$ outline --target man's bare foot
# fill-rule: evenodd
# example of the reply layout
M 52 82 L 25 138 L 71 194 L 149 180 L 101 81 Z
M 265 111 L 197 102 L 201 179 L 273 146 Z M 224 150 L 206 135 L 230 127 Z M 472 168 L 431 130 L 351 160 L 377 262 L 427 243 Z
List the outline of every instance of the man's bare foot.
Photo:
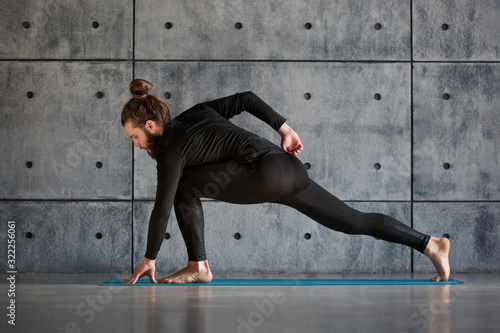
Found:
M 438 282 L 441 281 L 448 281 L 450 274 L 449 256 L 450 246 L 450 242 L 448 238 L 442 237 L 444 238 L 431 237 L 431 238 L 426 248 L 423 253 L 430 259 L 439 274 L 430 280 Z
M 158 281 L 160 283 L 209 283 L 212 279 L 212 275 L 207 261 L 202 261 L 198 262 L 194 261 L 188 261 L 188 265 L 184 268 L 173 274 Z

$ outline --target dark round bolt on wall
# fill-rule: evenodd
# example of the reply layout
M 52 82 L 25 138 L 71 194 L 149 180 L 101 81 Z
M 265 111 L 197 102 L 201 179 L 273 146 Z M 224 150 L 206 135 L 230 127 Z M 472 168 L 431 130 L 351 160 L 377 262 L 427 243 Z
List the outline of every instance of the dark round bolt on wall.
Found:
M 171 93 L 167 92 L 165 92 L 164 96 L 166 99 L 170 99 L 171 97 Z
M 26 29 L 28 29 L 30 27 L 30 23 L 26 21 L 27 22 L 23 22 L 22 26 Z
M 174 25 L 170 22 L 166 22 L 165 24 L 165 28 L 167 29 L 171 29 L 173 26 Z
M 104 97 L 104 93 L 100 92 L 99 91 L 96 95 L 96 97 L 100 99 Z
M 381 99 L 381 95 L 378 93 L 377 92 L 374 96 L 375 100 L 380 100 Z
M 446 30 L 445 31 L 449 29 L 449 25 L 445 23 L 442 25 L 442 30 Z
M 34 235 L 30 232 L 27 232 L 25 235 L 25 236 L 27 239 L 31 239 L 33 236 Z
M 237 240 L 241 239 L 241 234 L 239 233 L 235 233 L 234 236 L 235 239 Z
M 306 100 L 310 100 L 312 96 L 311 95 L 310 93 L 306 93 L 305 92 L 304 97 Z
M 380 23 L 376 23 L 374 26 L 375 30 L 381 30 L 382 26 Z
M 242 24 L 243 23 L 238 22 L 235 24 L 235 28 L 237 29 L 241 29 L 243 27 Z
M 30 99 L 34 97 L 34 93 L 30 91 L 28 91 L 26 95 L 28 99 L 29 97 Z
M 306 28 L 304 29 L 310 30 L 312 28 L 312 24 L 308 22 L 306 23 L 305 23 L 304 27 Z
M 310 233 L 306 233 L 304 236 L 305 239 L 307 240 L 311 239 L 311 234 Z
M 32 168 L 33 167 L 33 163 L 31 161 L 27 161 L 25 165 L 26 165 L 27 168 Z
M 96 233 L 96 238 L 98 239 L 102 239 L 103 235 L 100 233 Z
M 311 168 L 311 164 L 307 162 L 304 164 L 305 169 L 307 169 L 307 170 Z
M 99 23 L 97 22 L 93 22 L 92 25 L 93 28 L 96 29 L 99 27 Z
M 97 161 L 99 162 L 96 162 L 96 167 L 99 169 L 103 167 L 103 163 L 101 161 Z
M 450 169 L 451 165 L 448 163 L 444 163 L 443 166 L 444 169 L 446 170 Z
M 380 170 L 381 168 L 381 164 L 377 163 L 376 164 L 375 162 L 374 167 L 376 170 Z
M 171 238 L 171 237 L 170 233 L 166 233 L 165 235 L 165 239 L 167 240 Z
M 448 93 L 444 93 L 446 94 L 443 94 L 443 99 L 445 100 L 449 100 L 450 99 L 450 95 Z

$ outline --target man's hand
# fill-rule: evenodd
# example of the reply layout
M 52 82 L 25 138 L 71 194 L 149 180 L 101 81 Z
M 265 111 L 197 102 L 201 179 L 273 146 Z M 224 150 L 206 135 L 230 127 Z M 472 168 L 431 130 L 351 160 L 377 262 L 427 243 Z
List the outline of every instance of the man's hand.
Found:
M 303 146 L 298 135 L 291 127 L 284 123 L 280 128 L 278 132 L 282 138 L 281 143 L 281 147 L 286 151 L 296 156 L 303 150 Z
M 132 276 L 122 282 L 124 284 L 135 284 L 138 279 L 144 276 L 148 276 L 149 277 L 151 282 L 154 283 L 158 283 L 155 279 L 154 275 L 155 273 L 155 260 L 151 260 L 145 257 L 141 265 L 140 266 Z

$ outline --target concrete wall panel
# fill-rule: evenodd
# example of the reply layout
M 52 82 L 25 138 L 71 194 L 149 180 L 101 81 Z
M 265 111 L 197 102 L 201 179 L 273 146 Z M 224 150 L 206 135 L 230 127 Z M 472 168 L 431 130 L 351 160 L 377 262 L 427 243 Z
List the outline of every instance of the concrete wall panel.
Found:
M 242 206 L 219 202 L 205 201 L 203 205 L 205 216 L 205 235 L 208 260 L 213 272 L 262 272 L 271 273 L 276 272 L 299 273 L 341 273 L 410 272 L 411 254 L 410 248 L 401 245 L 384 242 L 368 236 L 355 236 L 343 234 L 326 228 L 291 208 L 275 204 L 246 205 Z M 169 273 L 177 270 L 187 265 L 187 253 L 176 220 L 172 214 L 167 228 L 170 238 L 164 241 L 156 262 L 158 272 Z M 149 202 L 136 202 L 134 211 L 135 219 L 134 235 L 135 259 L 136 268 L 142 261 L 146 248 L 148 223 L 153 204 Z M 408 224 L 410 219 L 410 203 L 375 203 L 359 202 L 348 204 L 357 209 L 367 212 L 380 212 L 388 214 Z M 242 236 L 239 240 L 234 237 L 237 232 Z M 306 233 L 310 233 L 310 239 L 305 238 Z
M 153 1 L 136 1 L 136 59 L 152 59 L 175 60 L 181 59 L 282 60 L 410 60 L 410 1 L 368 1 L 329 0 L 291 1 L 282 0 L 269 2 L 265 1 L 226 0 L 222 1 L 190 1 L 179 0 L 167 1 L 157 0 Z M 375 27 L 376 23 L 381 25 L 379 31 Z M 241 28 L 236 28 L 237 23 L 241 23 Z
M 130 140 L 120 125 L 120 111 L 128 97 L 127 87 L 132 74 L 130 63 L 120 62 L 111 63 L 61 62 L 7 62 L 0 62 L 1 90 L 5 92 L 0 100 L 1 117 L 0 130 L 3 136 L 0 145 L 0 177 L 2 181 L 0 197 L 10 199 L 126 199 L 131 197 L 131 173 L 132 153 Z M 98 93 L 104 94 L 100 99 Z
M 7 249 L 7 221 L 15 221 L 15 256 L 16 269 L 7 268 L 7 251 L 0 251 L 1 267 L 2 271 L 17 270 L 18 273 L 34 272 L 39 273 L 101 273 L 106 272 L 129 273 L 131 263 L 131 229 L 130 224 L 132 211 L 130 203 L 96 202 L 0 202 L 0 240 Z
M 132 32 L 133 28 L 132 1 L 110 0 L 105 1 L 93 0 L 46 0 L 42 1 L 32 0 L 3 0 L 0 6 L 0 46 L 0 58 L 6 59 L 132 59 Z
M 309 173 L 311 177 L 344 200 L 408 200 L 410 196 L 410 66 L 405 64 L 315 63 L 276 63 L 234 62 L 214 63 L 168 62 L 137 62 L 134 76 L 148 80 L 156 86 L 152 93 L 163 98 L 166 91 L 172 96 L 167 100 L 176 115 L 198 102 L 230 95 L 240 91 L 252 90 L 277 111 L 287 118 L 287 122 L 299 133 L 305 148 L 299 156 L 303 162 L 312 164 Z M 135 180 L 136 198 L 151 198 L 155 195 L 156 181 L 154 163 L 142 152 L 136 155 Z M 249 115 L 240 116 L 232 119 L 236 124 L 255 132 L 279 144 L 280 137 L 269 127 Z M 380 169 L 374 167 L 378 162 Z M 307 93 L 311 98 L 305 99 Z
M 451 203 L 414 203 L 414 225 L 416 229 L 435 236 L 439 236 L 446 232 L 450 234 L 451 247 L 450 258 L 451 272 L 488 272 L 500 270 L 500 203 L 459 203 L 453 202 Z M 430 261 L 424 255 L 416 255 L 414 262 L 414 272 L 431 272 L 435 271 Z
M 414 194 L 416 200 L 500 200 L 500 163 L 500 114 L 498 110 L 500 99 L 497 93 L 500 89 L 500 67 L 496 64 L 415 64 L 414 93 Z
M 500 61 L 500 31 L 498 24 L 500 13 L 500 3 L 496 0 L 484 0 L 480 1 L 468 0 L 419 0 L 413 2 L 413 44 L 414 60 L 428 60 L 466 61 L 470 60 L 479 61 Z

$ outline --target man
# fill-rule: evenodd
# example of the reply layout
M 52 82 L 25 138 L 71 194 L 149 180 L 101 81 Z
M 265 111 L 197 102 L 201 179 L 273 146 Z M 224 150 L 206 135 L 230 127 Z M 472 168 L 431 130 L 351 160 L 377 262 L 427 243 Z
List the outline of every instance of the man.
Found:
M 285 123 L 285 119 L 252 92 L 246 92 L 198 104 L 171 120 L 170 110 L 164 101 L 148 93 L 153 86 L 145 80 L 133 80 L 129 86 L 133 97 L 124 107 L 122 114 L 122 125 L 136 146 L 147 151 L 157 162 L 158 184 L 154 207 L 149 224 L 147 248 L 143 262 L 133 275 L 123 282 L 134 284 L 141 276 L 148 276 L 155 284 L 155 260 L 164 237 L 169 216 L 173 205 L 188 252 L 188 266 L 170 276 L 162 278 L 159 283 L 208 283 L 212 278 L 205 251 L 203 213 L 200 198 L 205 197 L 238 204 L 248 204 L 268 202 L 280 203 L 294 208 L 330 229 L 350 234 L 365 234 L 384 240 L 409 246 L 421 252 L 431 260 L 438 272 L 432 281 L 447 281 L 450 274 L 449 259 L 450 242 L 447 237 L 437 238 L 423 234 L 386 215 L 377 213 L 362 213 L 346 205 L 309 178 L 303 164 L 295 157 L 304 148 L 297 133 Z M 281 135 L 281 148 L 265 139 L 234 125 L 227 120 L 243 111 L 247 111 L 265 122 Z M 216 191 L 207 190 L 214 184 L 218 186 Z

